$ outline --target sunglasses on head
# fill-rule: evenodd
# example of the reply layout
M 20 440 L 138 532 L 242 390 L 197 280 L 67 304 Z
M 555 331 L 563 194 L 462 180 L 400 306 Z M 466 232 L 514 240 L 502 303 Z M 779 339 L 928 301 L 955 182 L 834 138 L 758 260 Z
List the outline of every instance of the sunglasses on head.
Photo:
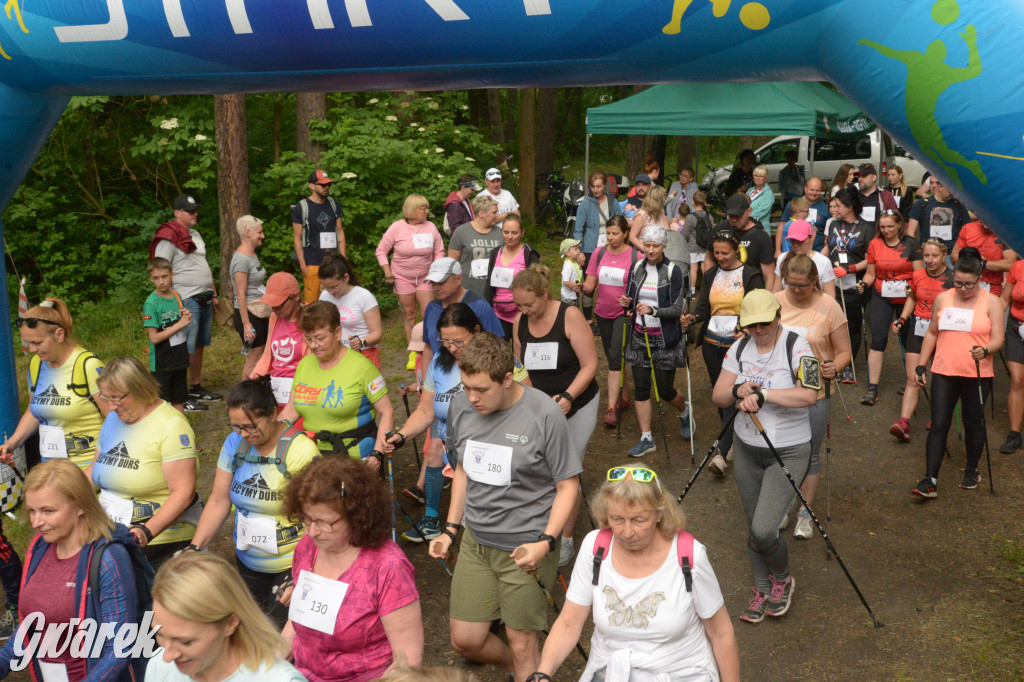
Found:
M 631 475 L 634 481 L 646 483 L 654 482 L 658 487 L 659 491 L 661 491 L 660 483 L 657 479 L 657 474 L 653 470 L 643 467 L 615 467 L 608 470 L 607 479 L 610 481 L 615 481 L 624 480 L 627 475 Z
M 880 215 L 885 216 L 894 216 L 899 215 L 899 211 L 895 209 L 885 209 L 881 211 Z
M 41 318 L 31 317 L 24 318 L 17 318 L 16 323 L 19 328 L 26 326 L 30 329 L 35 329 L 41 323 L 51 325 L 59 328 L 63 328 L 60 323 Z

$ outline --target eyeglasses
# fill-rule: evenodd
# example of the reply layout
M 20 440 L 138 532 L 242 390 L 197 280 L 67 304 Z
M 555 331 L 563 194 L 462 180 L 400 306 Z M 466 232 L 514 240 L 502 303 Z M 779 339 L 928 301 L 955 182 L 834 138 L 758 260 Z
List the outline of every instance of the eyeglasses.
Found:
M 660 482 L 657 479 L 657 474 L 653 470 L 643 467 L 616 467 L 608 470 L 607 477 L 608 481 L 615 481 L 624 480 L 627 475 L 631 475 L 634 481 L 645 483 L 655 482 L 661 492 Z
M 304 524 L 308 528 L 313 527 L 322 532 L 328 533 L 333 531 L 335 525 L 342 521 L 344 517 L 340 517 L 336 520 L 332 522 L 318 519 L 314 519 L 303 514 L 297 514 L 296 518 Z
M 962 289 L 968 291 L 972 289 L 978 284 L 977 280 L 973 282 L 968 282 L 954 281 L 953 284 L 954 287 Z
M 129 396 L 130 392 L 127 392 L 120 396 L 114 397 L 107 396 L 101 393 L 99 395 L 100 399 L 106 403 L 110 404 L 114 406 L 120 406 L 127 397 Z
M 438 342 L 447 347 L 455 348 L 456 349 L 464 347 L 467 342 L 467 339 L 457 339 L 449 340 L 440 338 Z
M 795 284 L 787 280 L 786 283 L 789 288 L 802 291 L 814 286 L 813 283 L 801 284 Z
M 417 206 L 417 210 L 424 210 L 429 212 L 429 206 L 425 205 L 423 205 L 418 207 Z
M 26 317 L 24 318 L 17 318 L 16 323 L 19 328 L 26 326 L 30 329 L 35 329 L 41 323 L 43 323 L 64 329 L 60 323 L 41 318 L 31 317 Z
M 307 346 L 311 347 L 319 347 L 325 345 L 332 337 L 329 335 L 325 335 L 323 336 L 314 337 L 304 336 L 303 339 Z
M 265 414 L 256 424 L 236 424 L 228 421 L 227 424 L 234 432 L 241 434 L 253 435 L 259 432 L 260 427 L 262 423 L 266 418 Z

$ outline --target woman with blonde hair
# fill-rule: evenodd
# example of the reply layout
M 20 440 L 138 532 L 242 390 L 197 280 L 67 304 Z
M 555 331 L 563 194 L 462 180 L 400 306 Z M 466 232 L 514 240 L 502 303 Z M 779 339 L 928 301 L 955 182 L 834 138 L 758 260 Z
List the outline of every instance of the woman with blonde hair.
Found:
M 642 233 L 647 226 L 655 226 L 669 229 L 670 225 L 664 209 L 667 198 L 667 191 L 659 185 L 655 184 L 650 189 L 644 198 L 640 208 L 630 223 L 630 231 L 629 242 L 634 248 L 643 251 Z
M 94 647 L 87 658 L 74 657 L 68 648 L 54 657 L 38 657 L 30 639 L 38 636 L 32 627 L 23 627 L 22 632 L 8 639 L 0 653 L 0 678 L 9 674 L 13 662 L 29 651 L 33 679 L 102 680 L 128 681 L 137 679 L 145 661 L 116 655 L 114 640 L 121 642 L 121 628 L 138 626 L 143 616 L 137 584 L 136 569 L 151 571 L 132 536 L 125 526 L 111 522 L 98 500 L 91 483 L 80 469 L 66 459 L 55 459 L 36 466 L 27 475 L 24 483 L 25 503 L 24 516 L 37 533 L 30 543 L 26 555 L 19 610 L 23 622 L 40 613 L 47 624 L 71 622 L 71 618 L 92 619 L 105 632 L 112 625 L 112 634 L 97 652 Z M 99 561 L 98 582 L 92 582 L 90 566 Z M 40 620 L 37 626 L 42 629 L 45 621 Z
M 888 170 L 886 174 L 888 182 L 888 189 L 897 201 L 899 211 L 903 218 L 907 220 L 914 201 L 914 193 L 910 191 L 905 178 L 903 169 L 898 165 L 893 165 Z
M 156 638 L 163 652 L 149 660 L 145 682 L 185 682 L 192 680 L 215 682 L 237 678 L 257 682 L 304 682 L 305 678 L 288 662 L 276 656 L 282 644 L 281 636 L 256 603 L 236 571 L 222 558 L 214 554 L 189 552 L 172 559 L 158 572 L 153 587 L 153 626 L 159 628 Z
M 271 312 L 270 306 L 259 302 L 265 291 L 264 283 L 268 275 L 256 253 L 264 241 L 263 222 L 251 215 L 245 215 L 236 220 L 236 228 L 241 242 L 231 259 L 229 268 L 234 294 L 233 326 L 242 340 L 242 353 L 245 357 L 242 374 L 243 379 L 247 378 L 261 358 L 268 337 L 269 319 Z
M 589 611 L 593 608 L 594 627 L 589 660 L 580 681 L 602 680 L 621 673 L 616 679 L 695 679 L 731 682 L 740 680 L 738 650 L 733 627 L 716 577 L 704 546 L 683 530 L 685 521 L 680 507 L 651 468 L 625 465 L 612 468 L 591 506 L 600 528 L 589 533 L 582 544 L 562 611 L 552 628 L 543 650 L 538 672 L 527 678 L 527 682 L 548 682 L 579 640 Z

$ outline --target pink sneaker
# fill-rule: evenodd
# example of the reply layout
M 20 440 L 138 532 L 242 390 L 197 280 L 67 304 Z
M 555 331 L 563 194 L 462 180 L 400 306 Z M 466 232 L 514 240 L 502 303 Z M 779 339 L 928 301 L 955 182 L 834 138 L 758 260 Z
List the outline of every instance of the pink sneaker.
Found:
M 910 424 L 909 419 L 901 418 L 890 428 L 890 434 L 894 436 L 901 442 L 910 442 Z

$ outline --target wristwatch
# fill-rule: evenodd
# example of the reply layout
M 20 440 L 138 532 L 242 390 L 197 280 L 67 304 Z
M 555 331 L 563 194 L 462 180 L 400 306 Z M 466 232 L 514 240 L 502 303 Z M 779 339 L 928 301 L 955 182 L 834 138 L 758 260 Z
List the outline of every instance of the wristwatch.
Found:
M 550 535 L 546 534 L 542 534 L 538 536 L 538 541 L 545 541 L 548 543 L 550 552 L 554 552 L 556 545 L 556 538 Z

